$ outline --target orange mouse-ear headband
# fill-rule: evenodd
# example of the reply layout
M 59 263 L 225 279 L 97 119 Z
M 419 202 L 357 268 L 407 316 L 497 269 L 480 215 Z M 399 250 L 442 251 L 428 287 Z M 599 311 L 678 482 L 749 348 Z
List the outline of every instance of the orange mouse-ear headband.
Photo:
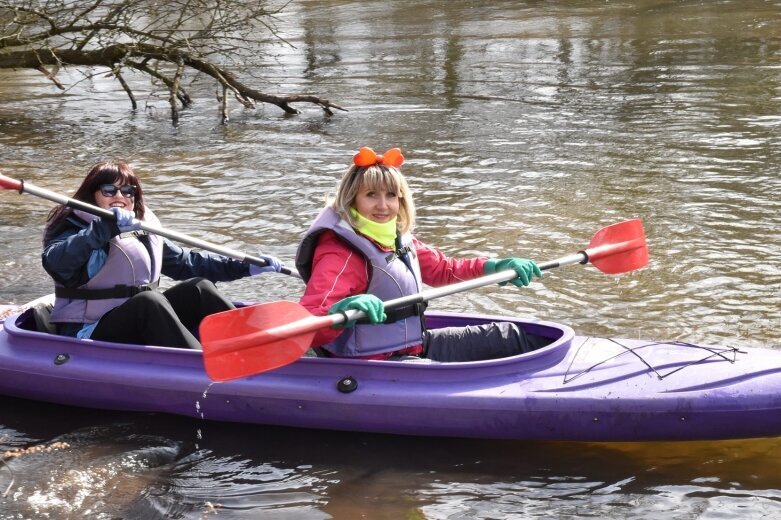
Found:
M 405 160 L 400 148 L 393 148 L 380 155 L 376 154 L 370 147 L 361 147 L 358 152 L 354 155 L 353 162 L 356 166 L 363 167 L 367 167 L 379 164 L 397 168 L 401 166 Z

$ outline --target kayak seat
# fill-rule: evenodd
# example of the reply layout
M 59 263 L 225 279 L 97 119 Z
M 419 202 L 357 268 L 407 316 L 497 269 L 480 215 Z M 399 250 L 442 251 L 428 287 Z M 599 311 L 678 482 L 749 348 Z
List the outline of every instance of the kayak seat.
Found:
M 53 334 L 57 334 L 55 326 L 50 320 L 50 316 L 53 308 L 53 304 L 39 303 L 32 307 L 32 312 L 35 323 L 36 329 L 39 332 L 43 332 Z

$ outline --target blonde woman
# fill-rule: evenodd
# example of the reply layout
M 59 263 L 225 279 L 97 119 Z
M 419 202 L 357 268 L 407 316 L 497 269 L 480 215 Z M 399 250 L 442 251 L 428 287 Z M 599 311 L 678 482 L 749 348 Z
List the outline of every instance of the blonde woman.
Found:
M 505 357 L 529 351 L 540 345 L 513 324 L 505 322 L 474 326 L 426 330 L 423 315 L 425 304 L 419 304 L 386 312 L 382 302 L 420 292 L 424 284 L 436 287 L 502 270 L 514 269 L 519 276 L 510 282 L 519 287 L 529 285 L 533 276 L 542 277 L 539 267 L 531 260 L 512 258 L 499 260 L 482 257 L 467 259 L 448 258 L 440 251 L 416 239 L 412 234 L 415 222 L 415 206 L 407 183 L 399 169 L 405 160 L 399 148 L 393 148 L 381 156 L 365 146 L 355 154 L 352 165 L 342 177 L 333 202 L 324 209 L 307 231 L 297 252 L 296 265 L 307 285 L 300 303 L 313 314 L 322 315 L 355 309 L 366 312 L 368 319 L 349 323 L 338 329 L 321 329 L 312 341 L 320 355 L 372 359 L 395 359 L 405 356 L 416 356 L 438 361 L 465 361 Z

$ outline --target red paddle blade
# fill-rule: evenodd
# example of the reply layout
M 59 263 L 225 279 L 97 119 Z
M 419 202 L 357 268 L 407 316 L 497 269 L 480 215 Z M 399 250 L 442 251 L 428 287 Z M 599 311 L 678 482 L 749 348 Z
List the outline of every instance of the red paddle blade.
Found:
M 20 181 L 9 178 L 0 173 L 0 189 L 13 189 L 19 191 L 22 187 L 22 182 Z
M 633 219 L 608 226 L 600 230 L 593 236 L 588 248 L 584 251 L 590 262 L 601 271 L 608 274 L 620 274 L 642 268 L 648 264 L 649 258 L 644 231 L 641 220 Z
M 214 314 L 204 318 L 200 326 L 200 338 L 203 348 L 204 363 L 207 374 L 213 381 L 227 381 L 267 371 L 292 363 L 301 357 L 309 347 L 314 335 L 314 331 L 300 330 L 289 330 L 291 322 L 299 324 L 303 321 L 311 321 L 314 317 L 303 307 L 296 302 L 280 301 L 249 306 Z

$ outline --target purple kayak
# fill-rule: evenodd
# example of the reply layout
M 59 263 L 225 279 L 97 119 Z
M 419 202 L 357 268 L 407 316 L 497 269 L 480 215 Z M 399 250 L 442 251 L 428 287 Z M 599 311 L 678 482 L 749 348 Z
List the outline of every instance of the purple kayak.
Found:
M 534 352 L 497 360 L 461 363 L 432 363 L 416 361 L 376 361 L 307 357 L 272 371 L 218 384 L 208 378 L 200 351 L 80 340 L 37 331 L 32 310 L 9 316 L 0 327 L 0 394 L 55 403 L 101 409 L 178 414 L 199 419 L 323 429 L 412 435 L 480 438 L 597 441 L 691 440 L 777 436 L 781 433 L 781 350 L 723 347 L 671 342 L 611 339 L 576 336 L 571 328 L 551 322 L 512 319 L 528 332 L 549 338 L 553 343 Z M 463 314 L 427 313 L 427 324 L 432 328 L 482 323 L 509 318 Z

